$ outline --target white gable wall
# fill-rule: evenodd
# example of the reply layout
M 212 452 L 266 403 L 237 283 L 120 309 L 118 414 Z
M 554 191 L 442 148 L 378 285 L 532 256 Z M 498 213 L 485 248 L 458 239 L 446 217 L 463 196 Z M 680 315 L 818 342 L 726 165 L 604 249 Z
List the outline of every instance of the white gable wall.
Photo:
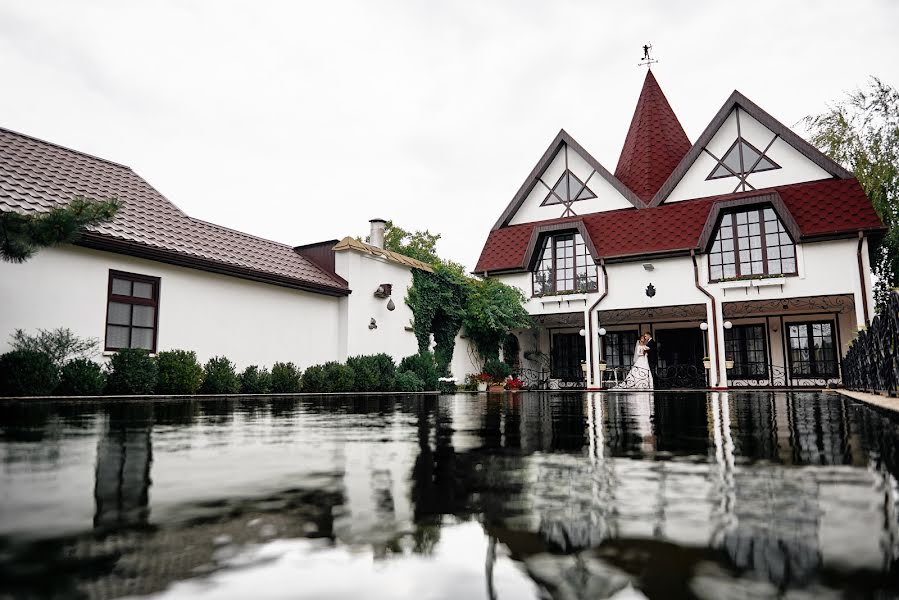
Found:
M 746 180 L 756 189 L 827 179 L 830 175 L 781 138 L 778 138 L 764 154 L 782 168 L 750 174 Z M 703 150 L 664 202 L 675 202 L 717 195 L 733 193 L 739 182 L 738 177 L 705 180 L 718 163 Z M 740 132 L 743 138 L 763 152 L 776 134 L 744 111 L 740 109 Z M 732 112 L 706 146 L 709 150 L 721 160 L 737 138 L 736 112 Z
M 571 204 L 571 210 L 577 215 L 607 211 L 634 207 L 631 203 L 610 183 L 598 173 L 594 173 L 593 167 L 577 152 L 568 146 L 568 168 L 575 175 L 597 196 L 593 199 L 577 201 Z M 562 217 L 566 209 L 564 204 L 541 205 L 549 192 L 548 188 L 538 181 L 535 186 L 510 221 L 512 225 L 558 218 Z M 564 145 L 539 177 L 550 187 L 555 185 L 565 169 L 565 147 Z
M 9 350 L 9 336 L 17 327 L 34 334 L 39 329 L 70 328 L 77 336 L 99 338 L 101 351 L 104 344 L 108 286 L 110 269 L 160 278 L 158 336 L 158 350 L 182 349 L 195 351 L 201 363 L 216 355 L 228 356 L 240 369 L 252 364 L 269 367 L 276 361 L 292 361 L 300 367 L 335 359 L 337 355 L 339 298 L 327 296 L 111 253 L 70 246 L 43 249 L 24 264 L 0 263 L 0 354 Z
M 335 271 L 350 283 L 352 293 L 341 301 L 341 323 L 345 324 L 340 336 L 340 345 L 337 360 L 343 361 L 349 356 L 387 353 L 397 361 L 418 351 L 417 341 L 411 327 L 413 317 L 412 312 L 405 302 L 408 289 L 412 284 L 412 273 L 410 268 L 373 255 L 352 250 L 344 250 L 335 253 Z M 387 309 L 388 299 L 374 297 L 374 291 L 382 284 L 392 284 L 393 312 Z M 377 329 L 368 329 L 373 317 L 377 325 Z

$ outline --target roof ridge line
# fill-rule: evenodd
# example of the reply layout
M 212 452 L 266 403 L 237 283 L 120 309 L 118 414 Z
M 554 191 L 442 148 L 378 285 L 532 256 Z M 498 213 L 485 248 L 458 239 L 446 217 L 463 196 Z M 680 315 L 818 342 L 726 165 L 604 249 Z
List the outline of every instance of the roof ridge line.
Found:
M 11 134 L 32 140 L 70 152 L 71 152 L 110 164 L 119 167 L 135 172 L 130 166 L 120 163 L 60 144 L 53 142 L 1 126 L 0 131 L 4 131 Z

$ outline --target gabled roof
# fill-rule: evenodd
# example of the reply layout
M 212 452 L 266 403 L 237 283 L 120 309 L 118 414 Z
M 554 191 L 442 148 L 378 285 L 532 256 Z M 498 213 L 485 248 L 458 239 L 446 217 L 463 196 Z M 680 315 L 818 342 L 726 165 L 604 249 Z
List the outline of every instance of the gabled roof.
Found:
M 434 272 L 433 266 L 429 264 L 410 257 L 363 242 L 352 237 L 345 237 L 332 248 L 335 252 L 339 251 L 354 250 L 362 253 L 380 257 L 400 265 L 429 272 Z
M 736 90 L 730 96 L 694 144 L 689 150 L 651 200 L 650 206 L 659 206 L 674 189 L 735 108 L 739 107 L 777 135 L 811 161 L 834 177 L 840 179 L 852 179 L 854 175 L 821 152 Z
M 758 202 L 770 201 L 770 196 L 776 193 L 788 213 L 787 220 L 797 224 L 800 242 L 823 238 L 855 236 L 858 232 L 882 232 L 884 227 L 857 180 L 832 179 L 704 198 L 641 209 L 627 209 L 589 214 L 583 216 L 510 226 L 490 232 L 475 269 L 477 273 L 526 270 L 529 258 L 528 249 L 536 228 L 548 225 L 582 223 L 601 259 L 622 259 L 660 254 L 670 254 L 699 250 L 703 232 L 713 207 L 742 199 L 756 198 Z
M 604 167 L 563 129 L 559 132 L 505 209 L 493 227 L 494 231 L 508 224 L 538 182 L 539 177 L 548 166 L 564 144 L 575 150 L 602 177 L 607 181 L 635 207 L 643 207 L 643 203 L 633 192 Z
M 614 175 L 645 203 L 649 203 L 655 194 L 689 150 L 691 145 L 688 138 L 655 78 L 652 72 L 648 70 Z
M 112 221 L 90 229 L 81 235 L 78 245 L 121 253 L 282 286 L 332 295 L 345 295 L 350 292 L 345 281 L 329 274 L 287 245 L 260 238 L 187 216 L 128 167 L 5 129 L 0 128 L 0 211 L 39 213 L 67 204 L 77 195 L 99 200 L 118 198 L 123 205 Z

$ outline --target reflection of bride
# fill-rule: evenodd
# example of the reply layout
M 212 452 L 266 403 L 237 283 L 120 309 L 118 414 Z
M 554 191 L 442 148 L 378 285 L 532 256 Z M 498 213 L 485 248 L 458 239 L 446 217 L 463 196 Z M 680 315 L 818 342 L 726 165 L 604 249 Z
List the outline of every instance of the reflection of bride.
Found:
M 619 384 L 612 388 L 613 390 L 624 389 L 653 389 L 653 377 L 649 367 L 648 356 L 649 348 L 645 345 L 646 339 L 645 335 L 639 338 L 636 344 L 633 365 L 624 380 Z

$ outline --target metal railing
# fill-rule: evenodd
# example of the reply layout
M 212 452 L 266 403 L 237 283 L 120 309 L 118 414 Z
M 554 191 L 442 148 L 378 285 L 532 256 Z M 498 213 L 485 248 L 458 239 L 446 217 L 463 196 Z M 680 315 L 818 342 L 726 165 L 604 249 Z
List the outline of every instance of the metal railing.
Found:
M 899 388 L 899 325 L 899 293 L 893 291 L 889 297 L 889 301 L 883 306 L 868 328 L 859 332 L 842 361 L 843 367 L 844 383 L 847 388 L 860 391 L 886 393 L 895 397 Z

